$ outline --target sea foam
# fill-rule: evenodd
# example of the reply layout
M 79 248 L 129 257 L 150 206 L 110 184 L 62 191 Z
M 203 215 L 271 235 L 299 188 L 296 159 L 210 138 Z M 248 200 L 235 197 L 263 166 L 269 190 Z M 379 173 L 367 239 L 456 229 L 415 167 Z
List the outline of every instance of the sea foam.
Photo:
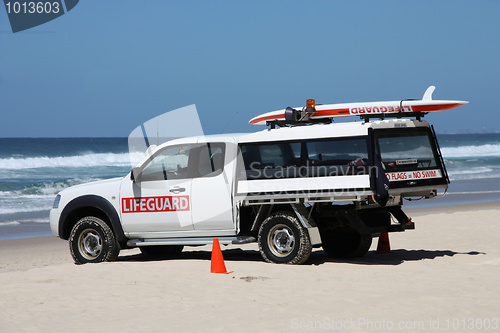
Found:
M 482 157 L 500 157 L 500 144 L 487 144 L 478 146 L 472 145 L 467 146 L 451 147 L 442 147 L 441 149 L 442 153 L 445 158 L 459 158 Z
M 125 166 L 130 165 L 130 161 L 129 154 L 125 153 L 120 154 L 108 153 L 97 153 L 95 154 L 89 154 L 76 156 L 60 157 L 48 157 L 44 156 L 38 157 L 16 158 L 13 157 L 0 159 L 0 169 L 20 169 L 43 168 L 66 167 L 85 167 L 108 166 Z

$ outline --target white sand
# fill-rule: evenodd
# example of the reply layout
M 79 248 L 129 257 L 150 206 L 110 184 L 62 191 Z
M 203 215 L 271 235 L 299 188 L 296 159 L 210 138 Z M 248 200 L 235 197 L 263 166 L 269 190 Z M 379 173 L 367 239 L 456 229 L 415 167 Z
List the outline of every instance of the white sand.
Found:
M 137 249 L 122 251 L 118 262 L 74 266 L 67 243 L 54 237 L 0 241 L 0 332 L 281 332 L 312 331 L 313 326 L 319 331 L 371 332 L 434 331 L 471 332 L 500 332 L 500 259 L 499 202 L 455 207 L 406 210 L 416 223 L 416 230 L 390 234 L 392 254 L 375 254 L 377 239 L 364 259 L 349 261 L 338 261 L 327 259 L 321 249 L 316 249 L 306 265 L 296 266 L 270 264 L 262 262 L 256 245 L 245 245 L 243 251 L 234 246 L 222 247 L 226 266 L 234 274 L 210 274 L 210 246 L 186 248 L 179 259 L 152 261 L 143 257 Z M 490 330 L 480 329 L 479 324 L 490 325 Z

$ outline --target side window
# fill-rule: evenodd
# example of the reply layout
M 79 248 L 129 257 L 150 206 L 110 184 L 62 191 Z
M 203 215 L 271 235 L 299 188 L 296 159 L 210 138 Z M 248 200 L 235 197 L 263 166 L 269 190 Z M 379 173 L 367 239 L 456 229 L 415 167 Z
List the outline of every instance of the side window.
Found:
M 345 165 L 359 158 L 363 160 L 367 163 L 368 155 L 367 153 L 366 140 L 362 139 L 344 139 L 342 140 L 317 141 L 307 142 L 308 157 L 314 164 L 325 165 Z
M 272 166 L 270 167 L 282 166 L 284 165 L 284 161 L 282 151 L 279 145 L 275 144 L 271 144 L 269 145 L 261 145 L 259 148 L 262 164 L 264 166 Z
M 225 147 L 225 143 L 206 143 L 208 144 L 203 144 L 197 149 L 198 153 L 198 159 L 196 165 L 196 177 L 212 177 L 218 175 L 222 172 L 224 165 Z
M 344 138 L 320 140 L 254 144 L 246 144 L 240 146 L 244 162 L 247 179 L 273 179 L 282 178 L 315 177 L 336 176 L 366 174 L 368 166 L 368 154 L 366 137 L 358 138 Z
M 307 147 L 308 157 L 306 161 L 307 175 L 311 177 L 334 176 L 358 175 L 367 174 L 368 170 L 368 153 L 367 149 L 366 138 L 356 139 L 343 139 L 312 141 L 306 143 Z
M 283 142 L 283 143 L 250 144 L 241 146 L 241 150 L 245 164 L 247 170 L 252 169 L 281 168 L 296 164 L 297 160 L 300 160 L 300 143 Z
M 191 149 L 189 145 L 177 145 L 179 146 L 168 147 L 156 155 L 147 165 L 143 170 L 141 174 L 141 181 L 152 181 L 156 180 L 179 179 L 190 178 L 190 175 L 188 167 L 189 158 Z

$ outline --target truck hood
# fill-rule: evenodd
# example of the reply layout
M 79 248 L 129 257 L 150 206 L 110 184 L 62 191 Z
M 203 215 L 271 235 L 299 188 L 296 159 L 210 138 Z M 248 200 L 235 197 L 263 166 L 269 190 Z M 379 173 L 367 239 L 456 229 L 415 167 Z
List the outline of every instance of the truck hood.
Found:
M 64 197 L 69 195 L 74 196 L 80 194 L 93 194 L 102 195 L 106 193 L 112 193 L 118 196 L 120 184 L 123 178 L 118 176 L 118 178 L 114 178 L 103 180 L 86 183 L 73 186 L 62 190 L 59 194 Z

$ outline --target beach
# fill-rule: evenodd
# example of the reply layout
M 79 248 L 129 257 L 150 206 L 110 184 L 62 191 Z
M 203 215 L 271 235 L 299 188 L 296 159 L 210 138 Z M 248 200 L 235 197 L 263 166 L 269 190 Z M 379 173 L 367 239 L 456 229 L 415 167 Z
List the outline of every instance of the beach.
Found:
M 67 242 L 54 237 L 0 240 L 0 332 L 84 332 L 90 330 L 132 332 L 258 332 L 333 331 L 364 332 L 411 331 L 500 331 L 500 287 L 497 280 L 500 275 L 500 253 L 498 223 L 500 202 L 478 204 L 411 209 L 405 210 L 417 225 L 415 230 L 390 234 L 391 253 L 376 254 L 377 238 L 365 258 L 350 260 L 335 260 L 327 258 L 321 248 L 315 249 L 305 265 L 295 266 L 264 263 L 255 244 L 222 247 L 222 251 L 229 274 L 210 274 L 211 246 L 188 247 L 175 259 L 154 260 L 143 256 L 138 249 L 123 250 L 117 262 L 81 265 L 73 264 Z

